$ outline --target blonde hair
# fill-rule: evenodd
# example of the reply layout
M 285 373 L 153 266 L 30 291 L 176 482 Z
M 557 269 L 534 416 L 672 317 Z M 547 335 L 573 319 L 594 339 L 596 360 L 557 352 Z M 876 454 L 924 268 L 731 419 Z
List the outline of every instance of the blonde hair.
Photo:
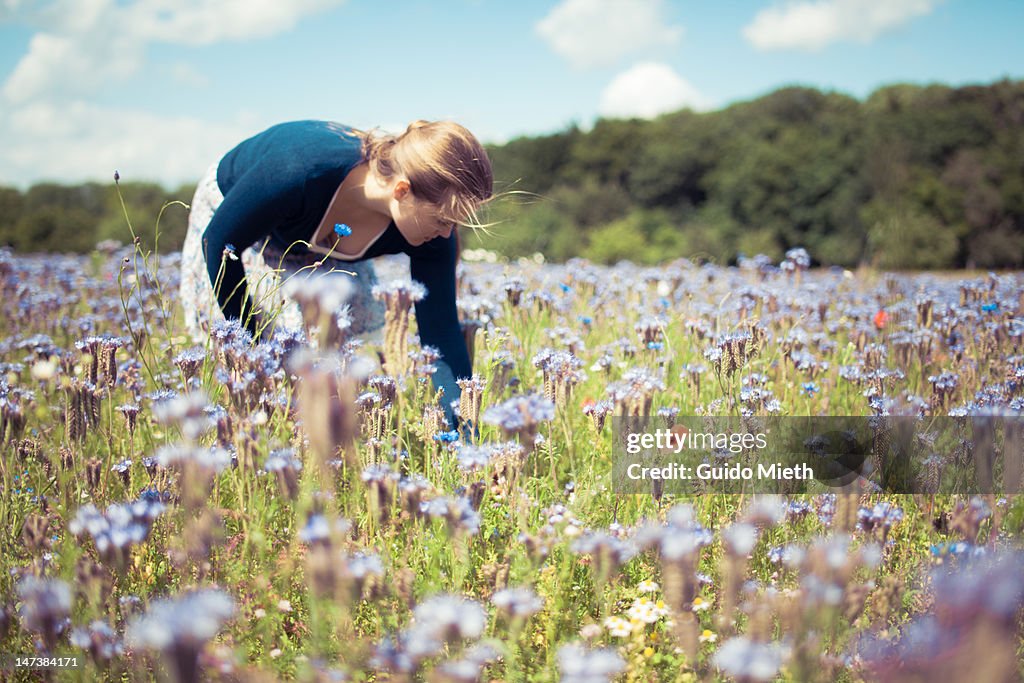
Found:
M 381 177 L 390 178 L 397 174 L 405 175 L 409 180 L 411 190 L 414 196 L 437 205 L 441 219 L 468 227 L 485 227 L 478 220 L 477 209 L 493 197 L 493 174 L 490 161 L 482 145 L 470 131 L 455 122 L 418 120 L 409 124 L 404 132 L 398 135 L 384 135 L 361 131 L 363 156 Z

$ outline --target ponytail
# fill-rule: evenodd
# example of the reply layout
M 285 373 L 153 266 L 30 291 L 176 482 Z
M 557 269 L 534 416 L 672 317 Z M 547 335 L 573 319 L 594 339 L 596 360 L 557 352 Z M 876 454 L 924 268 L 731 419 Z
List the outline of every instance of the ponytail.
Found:
M 443 218 L 452 222 L 474 227 L 479 225 L 476 216 L 476 209 L 491 198 L 493 193 L 493 174 L 488 156 L 476 137 L 462 126 L 451 121 L 437 121 L 415 120 L 399 135 L 363 133 L 362 156 L 382 178 L 390 178 L 399 173 L 408 177 L 413 195 L 437 205 Z

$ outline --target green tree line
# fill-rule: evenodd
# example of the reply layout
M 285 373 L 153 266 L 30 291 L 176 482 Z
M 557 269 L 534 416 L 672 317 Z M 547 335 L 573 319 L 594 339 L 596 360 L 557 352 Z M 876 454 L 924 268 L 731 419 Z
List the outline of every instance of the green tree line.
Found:
M 819 264 L 913 269 L 967 267 L 1010 268 L 1024 265 L 1024 81 L 1004 80 L 986 86 L 898 85 L 882 87 L 862 101 L 837 93 L 793 86 L 707 114 L 683 110 L 652 119 L 600 119 L 588 132 L 574 126 L 551 135 L 520 138 L 490 147 L 498 191 L 507 193 L 491 205 L 485 217 L 496 225 L 466 238 L 466 247 L 484 247 L 511 257 L 541 252 L 551 261 L 581 256 L 605 263 L 623 259 L 651 263 L 682 257 L 729 262 L 741 254 L 763 253 L 777 259 L 790 247 L 805 246 Z M 0 241 L 20 251 L 87 251 L 102 239 L 131 239 L 114 183 L 67 186 L 45 183 L 23 191 L 0 187 Z M 155 184 L 122 183 L 121 192 L 138 235 L 151 244 L 158 214 L 167 201 L 191 201 L 192 186 L 169 191 Z M 180 248 L 185 233 L 187 211 L 178 205 L 168 207 L 160 221 L 160 250 Z
M 1001 81 L 990 85 L 963 87 L 896 85 L 881 88 L 862 101 L 840 94 L 793 86 L 707 114 L 683 110 L 652 120 L 599 120 L 587 133 L 574 127 L 550 136 L 519 138 L 489 150 L 503 189 L 533 193 L 494 203 L 492 235 L 468 239 L 467 246 L 482 246 L 511 255 L 541 252 L 554 261 L 578 255 L 606 263 L 621 259 L 650 263 L 683 256 L 729 262 L 741 254 L 763 253 L 778 259 L 790 248 L 803 245 L 820 264 L 850 266 L 869 264 L 884 268 L 1021 267 L 1024 257 L 1024 81 Z
M 113 182 L 106 184 L 92 182 L 75 185 L 48 183 L 35 184 L 23 192 L 14 188 L 0 187 L 0 245 L 8 245 L 20 252 L 61 252 L 84 253 L 91 251 L 102 240 L 116 240 L 123 243 L 132 242 L 132 230 L 148 248 L 156 247 L 163 251 L 180 249 L 186 233 L 188 212 L 184 205 L 191 200 L 195 185 L 168 190 L 158 184 L 141 182 L 122 182 L 119 189 Z

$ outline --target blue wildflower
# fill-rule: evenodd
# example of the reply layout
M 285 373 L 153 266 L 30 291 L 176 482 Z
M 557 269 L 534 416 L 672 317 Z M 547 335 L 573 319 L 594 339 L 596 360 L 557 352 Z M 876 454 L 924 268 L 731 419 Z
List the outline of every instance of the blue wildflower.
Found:
M 159 502 L 163 503 L 171 501 L 172 497 L 171 493 L 168 491 L 161 491 L 153 487 L 149 487 L 140 491 L 138 499 L 147 502 Z
M 892 525 L 902 520 L 904 515 L 902 509 L 887 502 L 878 502 L 870 509 L 866 508 L 860 508 L 858 512 L 858 519 L 857 528 L 867 532 L 870 532 L 877 528 L 881 528 L 886 533 Z
M 347 236 L 352 234 L 352 230 L 347 224 L 341 223 L 336 223 L 334 226 L 334 231 L 337 235 L 342 236 Z
M 789 517 L 801 518 L 811 511 L 811 506 L 808 502 L 800 500 L 794 500 L 789 503 L 786 513 Z
M 998 311 L 998 303 L 994 302 L 993 303 L 983 304 L 980 309 L 984 312 L 994 312 Z
M 434 440 L 443 443 L 453 443 L 459 439 L 459 433 L 456 429 L 451 431 L 439 432 L 433 436 Z
M 802 385 L 802 391 L 809 396 L 813 396 L 819 389 L 815 383 L 811 382 L 807 382 Z

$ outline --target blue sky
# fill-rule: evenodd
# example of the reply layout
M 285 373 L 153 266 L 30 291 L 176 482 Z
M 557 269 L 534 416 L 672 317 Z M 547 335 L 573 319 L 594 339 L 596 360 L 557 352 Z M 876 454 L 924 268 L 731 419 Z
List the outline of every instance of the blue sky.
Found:
M 109 180 L 115 168 L 127 179 L 154 180 L 170 185 L 193 180 L 234 143 L 274 123 L 299 118 L 331 119 L 363 127 L 399 128 L 414 118 L 458 120 L 488 143 L 560 130 L 573 123 L 587 127 L 599 116 L 652 116 L 684 106 L 708 111 L 794 83 L 865 96 L 880 85 L 898 82 L 965 84 L 1024 77 L 1024 2 L 1017 0 L 757 0 L 702 2 L 659 0 L 449 0 L 442 2 L 345 0 L 0 0 L 0 184 L 22 187 L 37 181 Z

